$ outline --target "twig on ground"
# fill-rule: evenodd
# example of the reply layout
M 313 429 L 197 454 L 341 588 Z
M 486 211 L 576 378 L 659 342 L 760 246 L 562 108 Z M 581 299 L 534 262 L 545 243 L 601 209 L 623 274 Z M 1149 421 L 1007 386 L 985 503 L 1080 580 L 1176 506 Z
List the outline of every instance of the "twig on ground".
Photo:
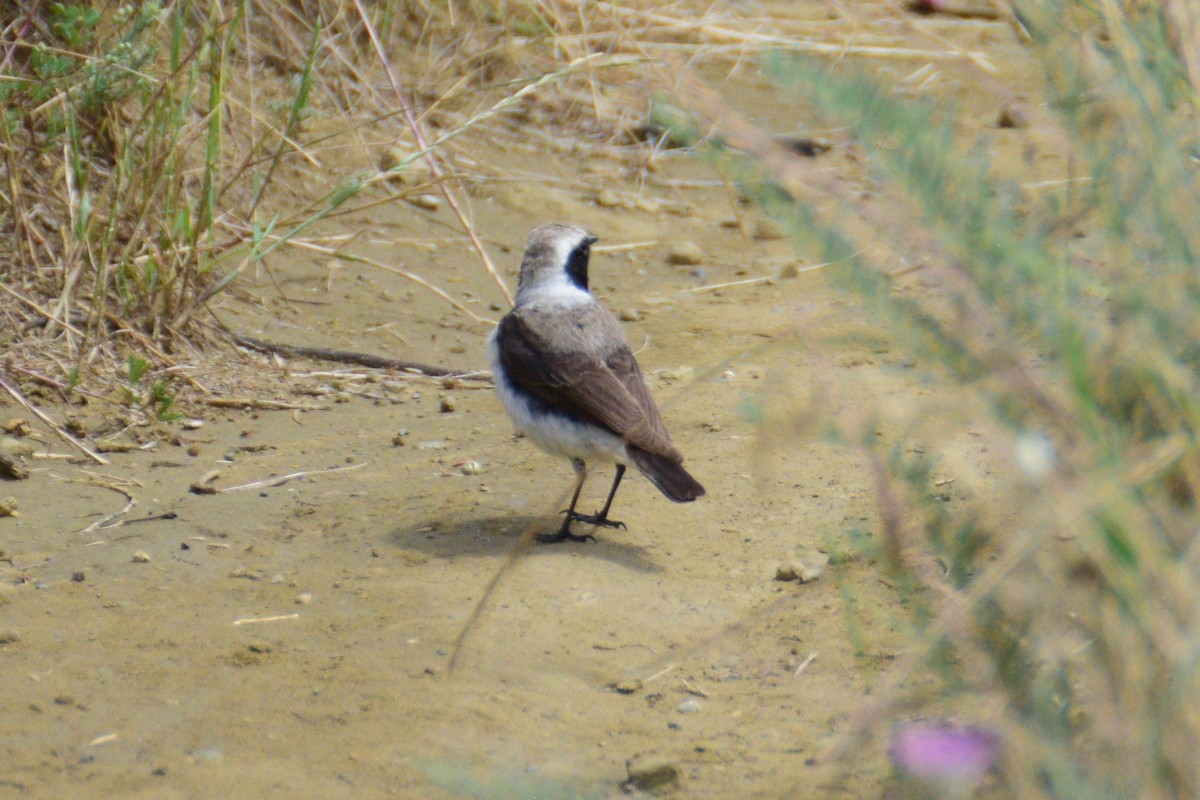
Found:
M 217 493 L 225 493 L 278 486 L 296 478 L 350 471 L 366 466 L 366 462 L 343 467 L 338 467 L 312 471 L 302 471 L 225 488 L 217 490 Z
M 307 410 L 311 411 L 328 409 L 328 405 L 308 405 L 299 403 L 252 398 L 223 397 L 202 398 L 203 403 L 210 406 L 225 408 L 250 408 L 262 410 Z
M 90 474 L 88 480 L 62 479 L 68 482 L 105 488 L 116 492 L 127 498 L 127 504 L 119 511 L 101 518 L 77 532 L 81 534 L 90 533 L 125 515 L 135 506 L 137 502 L 132 493 L 118 482 L 105 480 Z M 135 480 L 133 483 L 140 486 Z
M 81 451 L 94 461 L 102 465 L 109 465 L 109 460 L 93 450 L 56 424 L 44 413 L 27 400 L 18 390 L 0 376 L 0 386 L 6 391 L 19 403 L 55 432 L 58 436 Z
M 299 613 L 288 614 L 259 618 L 241 618 L 236 620 L 231 624 L 234 626 L 239 626 L 247 624 L 256 624 L 296 619 L 300 617 Z
M 818 651 L 812 651 L 796 668 L 793 673 L 793 677 L 798 676 L 813 662 L 818 655 Z
M 480 371 L 462 370 L 455 370 L 364 353 L 324 348 L 281 344 L 268 342 L 251 337 L 234 334 L 235 343 L 257 351 L 294 357 L 305 357 L 342 363 L 350 363 L 373 368 L 393 369 L 408 372 L 413 372 L 430 377 L 452 377 L 468 380 L 490 381 L 490 374 L 486 378 Z

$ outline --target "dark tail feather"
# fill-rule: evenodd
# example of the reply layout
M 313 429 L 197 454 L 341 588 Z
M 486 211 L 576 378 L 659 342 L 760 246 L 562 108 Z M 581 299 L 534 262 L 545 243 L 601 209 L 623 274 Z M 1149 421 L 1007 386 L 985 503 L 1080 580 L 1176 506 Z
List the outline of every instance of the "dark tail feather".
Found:
M 690 502 L 705 494 L 705 489 L 678 463 L 667 458 L 630 445 L 628 451 L 630 457 L 639 469 L 666 497 L 675 502 Z

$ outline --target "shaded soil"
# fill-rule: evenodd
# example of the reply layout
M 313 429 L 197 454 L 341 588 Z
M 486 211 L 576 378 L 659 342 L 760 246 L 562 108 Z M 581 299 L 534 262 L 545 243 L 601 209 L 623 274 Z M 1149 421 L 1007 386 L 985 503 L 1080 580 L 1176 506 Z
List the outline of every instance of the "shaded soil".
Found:
M 862 749 L 829 769 L 807 763 L 860 712 L 904 647 L 905 612 L 878 564 L 855 554 L 880 534 L 875 491 L 863 455 L 817 436 L 835 415 L 894 438 L 903 432 L 934 458 L 947 503 L 980 491 L 1001 501 L 1009 489 L 988 485 L 1009 444 L 989 432 L 976 401 L 916 361 L 819 270 L 707 292 L 703 286 L 769 276 L 811 265 L 787 241 L 753 236 L 757 216 L 746 206 L 744 236 L 720 174 L 685 152 L 664 152 L 646 172 L 646 147 L 580 140 L 554 150 L 514 135 L 500 142 L 471 141 L 472 156 L 503 174 L 470 187 L 471 212 L 511 284 L 527 229 L 550 220 L 574 221 L 602 237 L 591 267 L 596 295 L 626 318 L 625 327 L 689 468 L 709 489 L 697 504 L 673 506 L 638 476 L 625 482 L 613 510 L 629 530 L 600 532 L 596 543 L 529 547 L 509 566 L 461 645 L 453 675 L 448 660 L 481 595 L 530 528 L 552 529 L 570 468 L 516 439 L 491 389 L 312 362 L 248 358 L 282 398 L 313 410 L 215 410 L 176 443 L 112 456 L 109 467 L 35 458 L 31 478 L 0 487 L 18 501 L 21 517 L 0 519 L 0 635 L 1 797 L 549 797 L 617 795 L 631 757 L 660 756 L 678 767 L 684 797 L 879 796 L 888 780 L 885 721 Z M 244 284 L 252 300 L 225 298 L 215 310 L 235 330 L 273 341 L 365 351 L 464 369 L 485 369 L 482 325 L 396 274 L 293 252 Z M 484 317 L 498 319 L 504 302 L 443 207 L 431 212 L 398 200 L 339 223 L 364 255 L 420 273 Z M 1004 23 L 975 24 L 943 31 L 993 55 L 1005 80 L 1019 87 L 1030 64 Z M 744 69 L 730 87 L 754 117 L 780 131 L 810 133 L 763 77 Z M 1026 161 L 1037 130 L 996 131 L 989 150 L 1001 167 L 1028 181 L 1064 170 L 1052 155 Z M 993 127 L 1000 100 L 947 80 L 938 89 L 960 102 L 959 126 L 972 134 Z M 869 190 L 860 153 L 839 141 L 822 163 Z M 201 496 L 188 487 L 214 468 L 221 488 L 302 472 L 281 484 Z M 819 564 L 832 554 L 836 563 L 809 584 L 774 580 L 779 563 Z M 88 527 L 125 505 L 126 496 L 96 482 L 123 486 L 137 500 L 121 527 Z M 670 246 L 688 239 L 705 253 L 697 265 L 668 264 Z M 611 473 L 602 471 L 587 485 L 583 509 L 602 501 Z M 882 68 L 900 78 L 922 65 L 897 61 Z M 939 291 L 915 274 L 902 291 Z M 23 410 L 0 398 L 0 416 L 24 416 Z M 69 452 L 47 433 L 45 451 Z

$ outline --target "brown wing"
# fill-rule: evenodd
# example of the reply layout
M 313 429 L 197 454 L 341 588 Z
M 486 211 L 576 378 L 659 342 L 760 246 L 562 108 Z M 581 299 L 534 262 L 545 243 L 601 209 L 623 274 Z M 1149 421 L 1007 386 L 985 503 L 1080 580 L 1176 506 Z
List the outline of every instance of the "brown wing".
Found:
M 612 432 L 628 443 L 678 462 L 683 459 L 671 442 L 639 368 L 622 335 L 617 321 L 599 306 L 589 305 L 553 313 L 530 307 L 516 308 L 501 321 L 497 341 L 501 364 L 511 381 L 542 400 Z

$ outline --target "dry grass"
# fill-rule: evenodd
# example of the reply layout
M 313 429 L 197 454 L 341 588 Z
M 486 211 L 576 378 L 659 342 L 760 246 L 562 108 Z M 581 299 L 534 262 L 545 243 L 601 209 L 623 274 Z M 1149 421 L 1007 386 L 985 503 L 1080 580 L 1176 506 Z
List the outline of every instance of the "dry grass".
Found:
M 672 69 L 682 64 L 723 63 L 730 69 L 768 47 L 908 58 L 972 58 L 959 52 L 899 49 L 896 35 L 845 12 L 787 24 L 714 6 L 700 15 L 685 4 L 597 4 L 586 9 L 578 2 L 340 3 L 324 0 L 285 4 L 240 0 L 222 3 L 133 3 L 114 15 L 107 3 L 26 4 L 9 8 L 4 27 L 3 137 L 0 141 L 0 228 L 14 245 L 0 257 L 0 335 L 19 364 L 66 397 L 81 386 L 101 395 L 128 378 L 129 353 L 150 363 L 149 378 L 189 395 L 218 389 L 191 367 L 228 343 L 209 308 L 212 297 L 236 289 L 243 275 L 264 273 L 273 280 L 279 248 L 296 247 L 365 263 L 350 241 L 329 233 L 330 223 L 407 194 L 440 192 L 503 295 L 509 296 L 465 203 L 466 181 L 487 180 L 486 165 L 462 166 L 460 135 L 510 136 L 514 126 L 554 148 L 577 135 L 633 144 L 654 158 L 654 126 L 648 126 L 649 97 L 673 81 Z M 445 299 L 450 295 L 430 277 L 394 265 L 391 270 Z M 364 190 L 386 180 L 391 194 L 384 200 Z M 457 307 L 480 324 L 487 320 Z M 220 385 L 238 382 L 231 372 Z

